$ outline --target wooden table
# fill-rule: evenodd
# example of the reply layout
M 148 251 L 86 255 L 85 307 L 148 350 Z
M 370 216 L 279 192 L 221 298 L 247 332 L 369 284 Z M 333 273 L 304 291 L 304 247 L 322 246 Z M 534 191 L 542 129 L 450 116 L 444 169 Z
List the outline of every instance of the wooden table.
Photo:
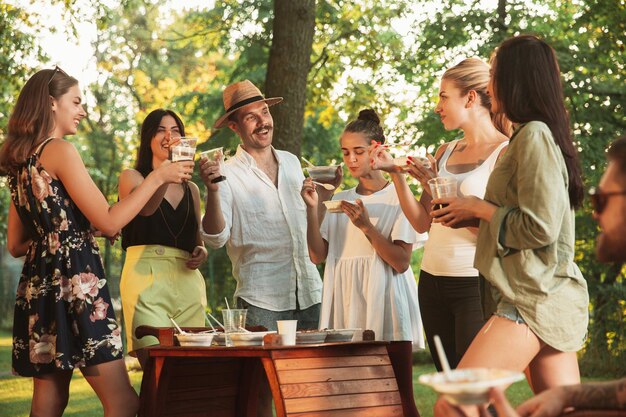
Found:
M 370 341 L 343 343 L 327 343 L 312 345 L 280 346 L 275 345 L 236 347 L 174 347 L 173 328 L 152 328 L 146 333 L 144 327 L 139 333 L 158 335 L 161 345 L 146 347 L 149 357 L 142 380 L 140 417 L 170 416 L 219 416 L 256 417 L 258 395 L 263 373 L 267 376 L 275 405 L 277 417 L 309 417 L 402 416 L 402 402 L 387 349 L 390 342 Z

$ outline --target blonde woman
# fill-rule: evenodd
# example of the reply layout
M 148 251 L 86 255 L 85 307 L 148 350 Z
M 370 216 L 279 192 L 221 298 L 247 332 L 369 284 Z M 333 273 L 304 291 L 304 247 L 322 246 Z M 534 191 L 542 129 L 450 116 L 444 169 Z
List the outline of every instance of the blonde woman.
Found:
M 430 190 L 427 181 L 437 175 L 456 179 L 460 195 L 471 195 L 482 197 L 490 174 L 497 160 L 507 146 L 510 124 L 491 113 L 487 87 L 489 80 L 489 66 L 477 58 L 468 58 L 447 70 L 441 79 L 438 102 L 435 111 L 439 116 L 446 130 L 461 130 L 461 138 L 441 145 L 431 160 L 432 170 L 417 163 L 409 163 L 404 169 L 394 165 L 392 159 L 382 146 L 374 144 L 370 149 L 372 167 L 390 172 L 404 213 L 417 232 L 429 232 L 429 239 L 425 246 L 418 288 L 419 303 L 427 340 L 431 349 L 431 356 L 438 370 L 443 369 L 433 348 L 433 335 L 440 335 L 449 362 L 452 367 L 456 366 L 484 322 L 481 305 L 479 273 L 473 266 L 477 237 L 477 227 L 448 228 L 432 222 Z M 424 190 L 420 200 L 416 200 L 404 178 L 406 169 L 410 175 L 419 180 Z

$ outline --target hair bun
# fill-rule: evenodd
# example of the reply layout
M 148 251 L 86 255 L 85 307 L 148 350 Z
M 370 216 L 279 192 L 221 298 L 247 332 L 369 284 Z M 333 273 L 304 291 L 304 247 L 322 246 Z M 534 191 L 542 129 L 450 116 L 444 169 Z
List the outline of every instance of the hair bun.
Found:
M 378 126 L 380 123 L 380 119 L 376 112 L 372 109 L 365 109 L 360 111 L 358 116 L 358 120 L 371 121 L 377 124 Z

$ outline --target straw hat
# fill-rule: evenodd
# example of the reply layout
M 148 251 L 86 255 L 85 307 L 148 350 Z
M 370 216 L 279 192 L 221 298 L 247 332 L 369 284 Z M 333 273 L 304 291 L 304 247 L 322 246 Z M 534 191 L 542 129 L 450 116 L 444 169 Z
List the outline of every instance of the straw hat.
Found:
M 225 88 L 223 94 L 223 99 L 225 111 L 225 114 L 218 119 L 213 126 L 214 129 L 224 128 L 227 124 L 227 118 L 238 109 L 254 102 L 263 101 L 269 106 L 276 104 L 282 101 L 283 97 L 264 98 L 261 92 L 253 83 L 248 80 L 244 80 L 230 85 Z

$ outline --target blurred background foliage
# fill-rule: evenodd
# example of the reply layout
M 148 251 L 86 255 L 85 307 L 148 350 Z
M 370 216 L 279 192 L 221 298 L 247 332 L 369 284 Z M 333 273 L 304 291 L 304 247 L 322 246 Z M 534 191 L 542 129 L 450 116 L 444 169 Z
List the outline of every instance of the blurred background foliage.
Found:
M 181 8 L 173 0 L 75 0 L 31 1 L 28 5 L 0 0 L 0 130 L 3 134 L 14 102 L 24 81 L 38 69 L 53 65 L 41 47 L 40 36 L 47 27 L 44 3 L 62 8 L 65 22 L 61 29 L 71 43 L 82 35 L 77 31 L 77 22 L 92 21 L 96 32 L 92 47 L 97 71 L 94 83 L 81 86 L 87 99 L 89 116 L 73 139 L 97 184 L 112 204 L 117 198 L 117 178 L 121 170 L 134 164 L 140 123 L 149 112 L 158 107 L 170 108 L 182 115 L 188 134 L 200 137 L 202 150 L 222 145 L 233 155 L 239 140 L 227 129 L 212 131 L 211 126 L 223 111 L 221 92 L 226 84 L 248 78 L 265 92 L 292 98 L 282 103 L 275 135 L 275 144 L 322 165 L 342 158 L 337 141 L 346 123 L 368 106 L 381 114 L 389 142 L 412 141 L 413 152 L 434 152 L 439 144 L 459 136 L 459 131 L 445 132 L 434 111 L 440 74 L 448 67 L 471 55 L 488 61 L 495 47 L 508 36 L 530 32 L 545 38 L 558 53 L 574 139 L 579 149 L 587 185 L 596 184 L 605 166 L 605 149 L 612 139 L 626 131 L 624 69 L 626 7 L 624 0 L 504 0 L 482 1 L 438 0 L 310 0 L 292 3 L 288 0 L 225 0 L 198 7 Z M 593 253 L 597 228 L 588 205 L 577 212 L 577 262 L 589 282 L 591 319 L 588 342 L 581 356 L 581 366 L 585 374 L 626 374 L 626 289 L 622 266 L 598 264 Z M 0 314 L 2 326 L 10 328 L 14 295 L 21 263 L 12 261 L 4 248 L 9 194 L 4 177 L 0 179 Z M 210 252 L 208 262 L 200 268 L 206 279 L 210 309 L 221 309 L 224 297 L 231 297 L 234 289 L 230 263 L 224 249 Z M 113 295 L 119 295 L 119 277 L 124 255 L 119 242 L 112 246 L 102 240 L 101 249 Z M 292 43 L 273 51 L 275 27 L 286 32 L 288 39 L 306 29 L 313 30 L 312 45 Z M 416 252 L 413 267 L 418 272 L 421 253 Z M 292 7 L 287 16 L 275 11 Z M 345 186 L 354 185 L 354 179 L 347 177 Z M 314 19 L 303 19 L 313 12 Z M 414 184 L 416 195 L 422 191 Z

